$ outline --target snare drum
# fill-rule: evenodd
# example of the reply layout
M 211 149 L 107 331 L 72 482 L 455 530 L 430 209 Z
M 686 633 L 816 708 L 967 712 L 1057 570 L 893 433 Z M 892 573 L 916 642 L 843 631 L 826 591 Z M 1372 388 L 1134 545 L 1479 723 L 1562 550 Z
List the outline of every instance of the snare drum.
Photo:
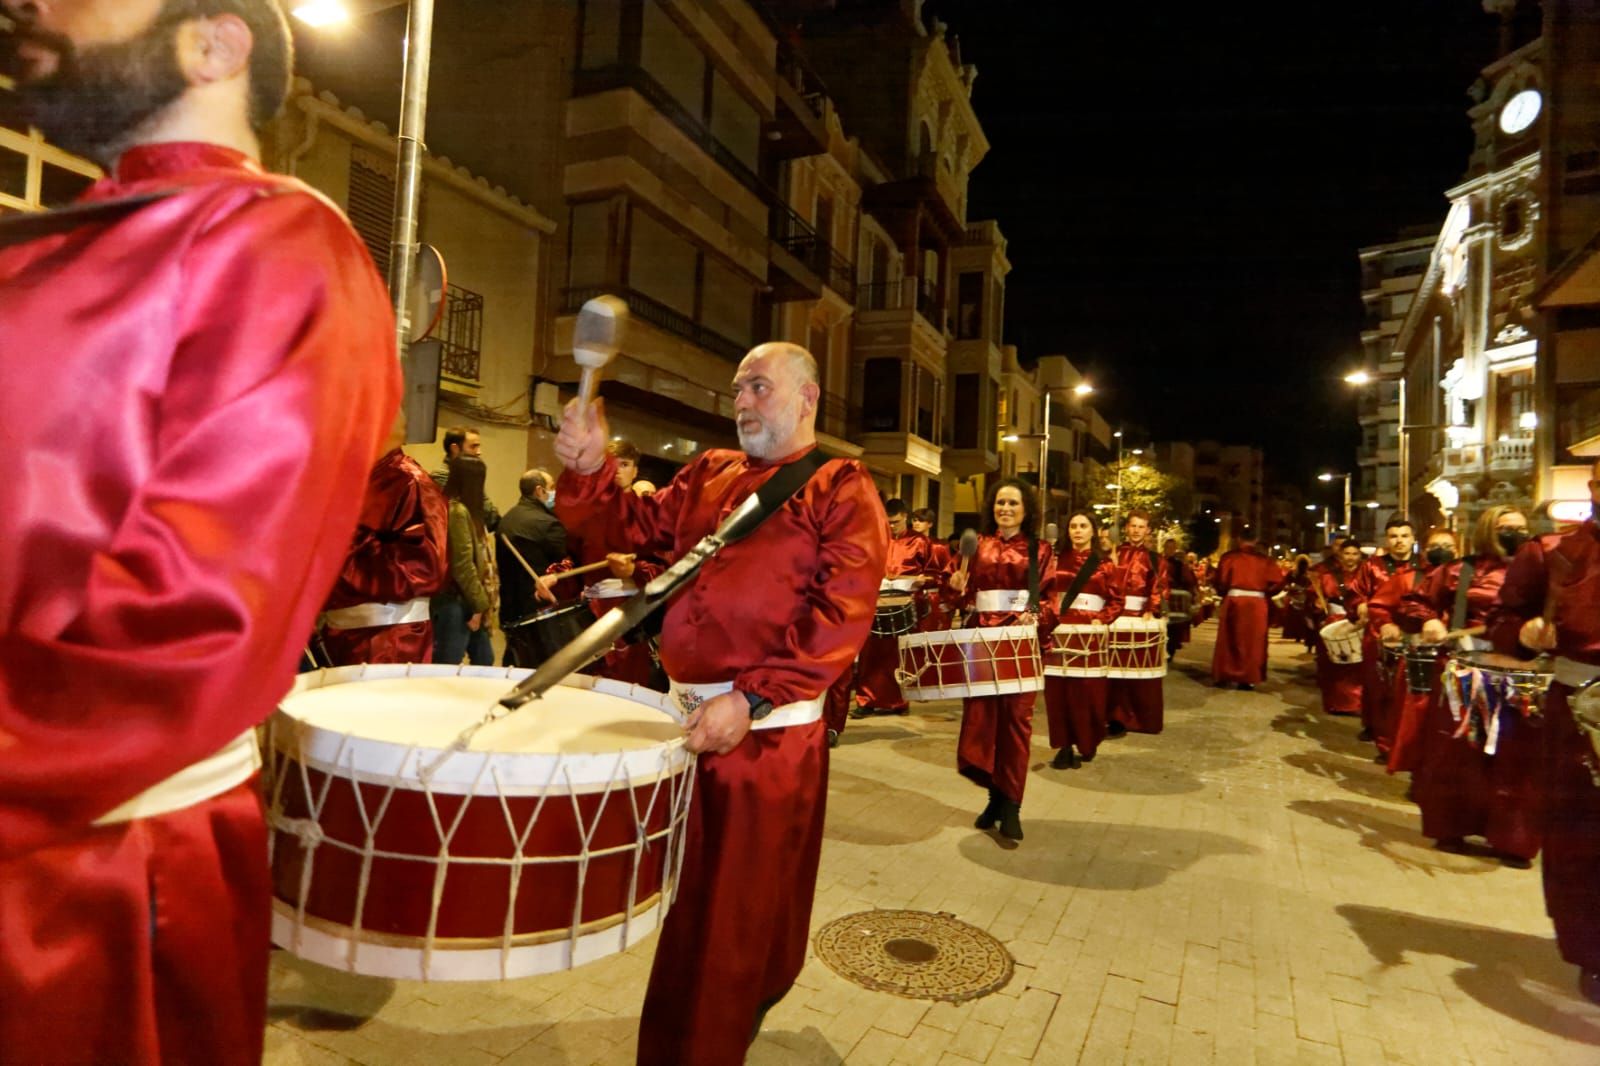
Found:
M 1362 662 L 1362 629 L 1346 618 L 1342 617 L 1323 626 L 1319 632 L 1330 660 L 1340 665 L 1354 665 Z
M 1115 679 L 1163 678 L 1167 672 L 1166 647 L 1167 636 L 1165 620 L 1123 616 L 1112 622 L 1108 631 L 1107 654 L 1107 677 Z
M 534 703 L 483 726 L 461 752 L 450 750 L 464 728 L 478 722 L 527 670 L 403 665 L 338 668 L 302 675 L 267 727 L 267 759 L 274 942 L 319 964 L 372 976 L 425 980 L 507 979 L 564 969 L 626 949 L 657 928 L 675 889 L 691 789 L 693 758 L 685 749 L 679 718 L 661 693 L 601 679 L 572 677 Z
M 1406 645 L 1404 653 L 1404 659 L 1408 691 L 1415 694 L 1424 694 L 1431 693 L 1437 672 L 1439 658 L 1446 650 L 1444 645 L 1415 643 Z
M 911 700 L 935 700 L 991 696 L 1038 691 L 1043 688 L 1043 668 L 1036 626 L 1001 626 L 914 633 L 899 637 L 900 670 L 896 673 L 904 696 Z
M 1106 677 L 1108 667 L 1108 628 L 1102 623 L 1063 624 L 1056 627 L 1042 653 L 1044 673 L 1048 676 L 1073 677 Z
M 1380 679 L 1385 683 L 1391 682 L 1403 668 L 1405 650 L 1403 642 L 1384 642 L 1381 647 L 1381 654 L 1378 666 Z
M 910 632 L 916 627 L 917 615 L 914 597 L 911 592 L 880 592 L 871 629 L 872 636 L 897 636 Z
M 1516 727 L 1517 720 L 1537 716 L 1542 712 L 1543 698 L 1553 676 L 1550 672 L 1538 669 L 1534 663 L 1489 651 L 1458 651 L 1450 654 L 1444 673 L 1444 695 L 1459 726 L 1458 735 L 1466 737 L 1490 756 L 1495 754 L 1500 737 Z
M 583 632 L 596 618 L 588 603 L 581 600 L 550 607 L 504 627 L 507 644 L 513 661 L 518 666 L 531 668 L 539 665 Z

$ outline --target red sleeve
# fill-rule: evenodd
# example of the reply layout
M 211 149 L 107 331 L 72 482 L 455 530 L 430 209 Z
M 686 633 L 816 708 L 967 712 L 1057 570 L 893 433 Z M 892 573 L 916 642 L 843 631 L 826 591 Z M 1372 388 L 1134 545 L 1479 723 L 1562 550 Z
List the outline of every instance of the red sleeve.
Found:
M 1548 591 L 1548 572 L 1545 557 L 1546 547 L 1539 538 L 1524 545 L 1510 563 L 1496 605 L 1488 621 L 1486 635 L 1499 653 L 1531 659 L 1535 653 L 1520 644 L 1520 631 L 1523 624 L 1543 612 Z
M 355 535 L 328 606 L 339 607 L 369 602 L 399 602 L 439 592 L 448 577 L 446 501 L 434 481 L 419 469 L 413 472 L 407 465 L 384 462 L 371 480 Z
M 1405 631 L 1416 634 L 1428 620 L 1443 620 L 1453 602 L 1456 582 L 1460 571 L 1460 562 L 1455 562 L 1436 568 L 1419 579 L 1415 587 L 1401 598 L 1395 613 L 1395 621 Z
M 296 663 L 350 544 L 367 478 L 400 402 L 401 382 L 388 299 L 363 247 L 342 217 L 309 193 L 259 196 L 220 218 L 183 253 L 186 286 L 161 313 L 173 316 L 178 340 L 167 378 L 153 397 L 149 460 L 110 542 L 93 557 L 77 616 L 52 640 L 7 631 L 0 637 L 0 861 L 65 836 L 226 743 L 265 718 L 291 682 Z
M 569 554 L 577 558 L 572 546 L 572 530 L 589 528 L 596 523 L 615 528 L 619 542 L 633 552 L 672 558 L 674 546 L 673 530 L 686 493 L 683 483 L 693 464 L 681 470 L 671 483 L 646 498 L 620 488 L 616 484 L 615 460 L 608 455 L 598 471 L 587 476 L 569 469 L 563 471 L 557 482 L 556 509 L 558 517 L 569 532 Z

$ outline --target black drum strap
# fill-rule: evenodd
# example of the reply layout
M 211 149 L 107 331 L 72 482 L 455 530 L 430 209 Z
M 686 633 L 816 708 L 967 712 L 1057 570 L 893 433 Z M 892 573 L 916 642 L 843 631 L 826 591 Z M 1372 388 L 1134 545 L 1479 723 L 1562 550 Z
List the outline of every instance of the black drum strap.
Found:
M 1099 567 L 1101 562 L 1097 551 L 1092 550 L 1076 574 L 1073 582 L 1066 592 L 1060 604 L 1060 610 L 1063 612 L 1068 609 L 1082 591 Z
M 1459 573 L 1451 619 L 1451 630 L 1462 630 L 1465 626 L 1468 609 L 1468 592 L 1475 574 L 1475 568 L 1472 559 L 1463 562 Z

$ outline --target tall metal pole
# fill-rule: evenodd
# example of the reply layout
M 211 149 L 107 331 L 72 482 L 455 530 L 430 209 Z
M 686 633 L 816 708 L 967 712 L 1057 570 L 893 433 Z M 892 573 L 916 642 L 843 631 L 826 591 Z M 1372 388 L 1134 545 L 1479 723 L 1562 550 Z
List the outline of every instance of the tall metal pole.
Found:
M 1051 391 L 1046 387 L 1044 398 L 1044 423 L 1039 466 L 1039 484 L 1041 521 L 1044 525 L 1048 525 L 1049 500 L 1047 488 L 1047 477 L 1051 421 Z M 1043 533 L 1043 525 L 1039 532 Z
M 1351 525 L 1352 518 L 1351 481 L 1351 474 L 1347 473 L 1344 476 L 1344 530 L 1347 535 L 1354 533 Z
M 1399 411 L 1398 415 L 1397 436 L 1400 450 L 1399 459 L 1399 506 L 1400 514 L 1403 519 L 1409 519 L 1409 450 L 1408 429 L 1406 425 L 1407 412 L 1406 405 L 1406 381 L 1403 369 L 1398 378 L 1399 393 L 1398 398 Z
M 1116 545 L 1121 543 L 1121 507 L 1123 472 L 1123 438 L 1122 433 L 1119 429 L 1116 436 L 1118 446 L 1116 467 L 1117 471 L 1116 481 L 1114 511 L 1112 518 Z
M 1323 508 L 1323 524 L 1325 544 L 1332 544 L 1334 537 L 1334 532 L 1331 526 L 1331 508 L 1325 504 Z
M 434 8 L 433 0 L 410 0 L 404 68 L 398 145 L 395 204 L 390 246 L 389 283 L 396 322 L 398 350 L 404 354 L 409 344 L 411 330 L 408 296 L 413 280 L 422 176 L 423 135 L 425 129 Z

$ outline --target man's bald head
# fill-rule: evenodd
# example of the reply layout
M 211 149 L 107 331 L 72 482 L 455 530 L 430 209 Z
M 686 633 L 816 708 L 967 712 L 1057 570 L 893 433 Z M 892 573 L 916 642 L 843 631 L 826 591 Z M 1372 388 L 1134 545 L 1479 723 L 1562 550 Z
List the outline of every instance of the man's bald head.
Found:
M 736 426 L 741 447 L 752 457 L 775 460 L 795 453 L 815 443 L 815 420 L 820 394 L 817 364 L 809 352 L 796 344 L 772 341 L 753 348 L 741 362 L 734 379 Z

